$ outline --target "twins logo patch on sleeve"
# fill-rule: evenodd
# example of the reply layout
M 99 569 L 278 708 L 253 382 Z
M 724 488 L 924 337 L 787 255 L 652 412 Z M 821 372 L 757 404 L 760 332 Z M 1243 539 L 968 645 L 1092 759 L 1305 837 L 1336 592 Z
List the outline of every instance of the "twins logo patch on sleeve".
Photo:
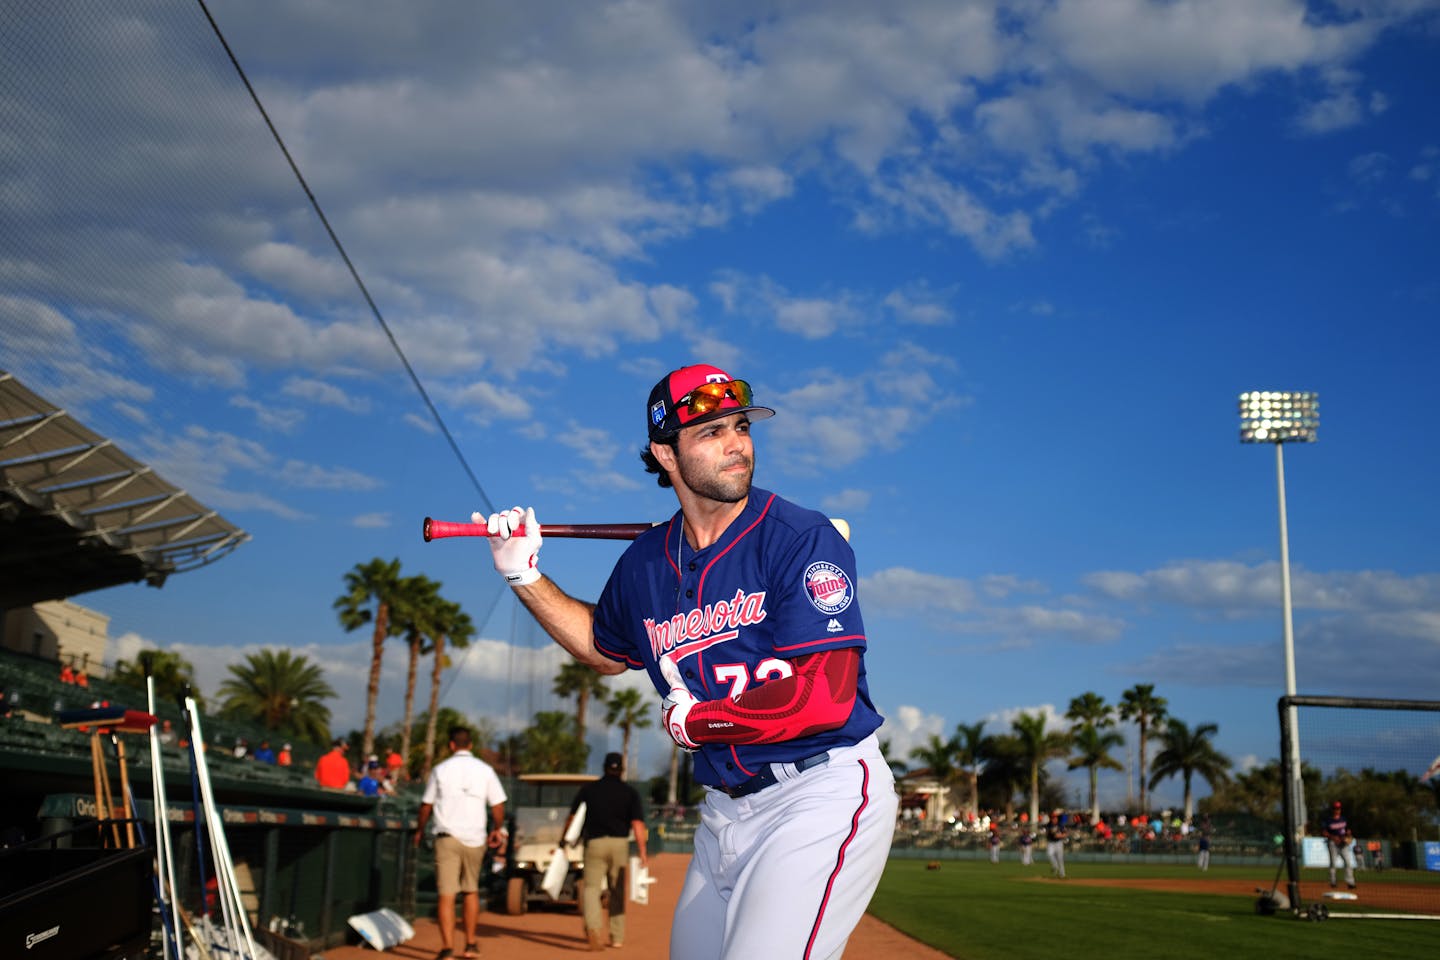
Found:
M 853 591 L 849 578 L 842 568 L 827 561 L 818 561 L 810 565 L 805 572 L 804 580 L 809 600 L 816 609 L 829 617 L 846 610 L 853 598 Z

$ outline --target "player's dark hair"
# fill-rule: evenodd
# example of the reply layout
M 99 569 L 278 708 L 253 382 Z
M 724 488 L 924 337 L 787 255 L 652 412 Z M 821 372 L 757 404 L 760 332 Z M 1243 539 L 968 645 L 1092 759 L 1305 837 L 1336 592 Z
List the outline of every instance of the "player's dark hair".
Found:
M 645 466 L 646 472 L 656 474 L 658 485 L 663 488 L 670 488 L 672 484 L 667 472 L 651 452 L 648 444 L 640 451 L 640 457 Z M 663 444 L 678 452 L 678 433 L 658 436 L 652 442 Z
M 463 750 L 469 749 L 472 744 L 471 732 L 468 728 L 461 726 L 455 726 L 450 729 L 449 738 L 450 742 L 458 749 Z

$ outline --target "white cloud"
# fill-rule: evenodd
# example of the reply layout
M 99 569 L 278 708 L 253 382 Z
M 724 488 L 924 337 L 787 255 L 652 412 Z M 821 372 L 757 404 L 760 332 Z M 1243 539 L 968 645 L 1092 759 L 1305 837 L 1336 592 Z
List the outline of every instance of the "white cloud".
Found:
M 950 323 L 954 317 L 953 311 L 941 298 L 922 288 L 900 290 L 892 290 L 883 300 L 884 305 L 896 319 L 903 323 L 925 326 L 940 326 Z
M 1047 606 L 1031 603 L 1011 606 L 1001 603 L 1013 592 L 1044 593 L 1042 586 L 1013 577 L 986 576 L 979 590 L 970 580 L 892 566 L 860 579 L 860 592 L 868 610 L 881 615 L 919 618 L 940 632 L 981 637 L 1002 648 L 1028 647 L 1038 642 L 1060 640 L 1085 643 L 1103 643 L 1115 640 L 1123 632 L 1124 622 L 1111 616 L 1063 606 Z
M 820 503 L 820 508 L 829 513 L 862 512 L 867 509 L 872 498 L 872 492 L 853 488 L 839 491 L 821 498 Z
M 354 396 L 334 385 L 319 379 L 297 376 L 291 376 L 286 381 L 280 390 L 284 395 L 358 414 L 368 413 L 371 404 L 367 398 Z
M 488 423 L 495 419 L 524 420 L 533 416 L 532 407 L 526 399 L 515 391 L 500 387 L 487 381 L 473 381 L 452 393 L 450 399 L 458 408 L 471 410 L 470 417 L 479 423 Z
M 1375 36 L 1376 24 L 1363 18 L 1329 24 L 1309 16 L 1305 4 L 1296 0 L 1248 0 L 1244 3 L 1180 0 L 1157 4 L 1141 0 L 1066 0 L 1046 7 L 1035 20 L 1036 54 L 1046 57 L 1045 66 L 1074 70 L 1110 93 L 1130 97 L 1178 96 L 1197 103 L 1229 85 L 1243 83 L 1270 71 L 1293 71 L 1338 63 L 1360 51 Z
M 1241 615 L 1277 609 L 1281 592 L 1279 563 L 1246 564 L 1233 561 L 1194 561 L 1179 562 L 1145 572 L 1101 571 L 1086 575 L 1081 581 L 1100 594 L 1138 604 L 1164 603 Z M 1292 566 L 1292 601 L 1294 608 L 1327 611 L 1383 611 L 1409 607 L 1433 608 L 1440 593 L 1440 574 L 1401 575 L 1390 571 L 1343 571 L 1319 573 Z
M 556 442 L 572 450 L 584 460 L 598 468 L 608 467 L 622 450 L 621 446 L 609 431 L 597 428 L 585 426 L 571 419 L 563 430 L 555 430 L 552 435 Z
M 911 756 L 911 751 L 926 744 L 931 736 L 939 736 L 943 740 L 949 737 L 949 728 L 943 715 L 926 712 L 923 708 L 902 703 L 894 711 L 880 710 L 887 719 L 877 733 L 880 740 L 889 740 L 889 756 L 912 767 L 916 765 Z
M 285 408 L 268 405 L 244 395 L 233 395 L 229 402 L 232 407 L 247 410 L 254 414 L 257 425 L 264 429 L 285 433 L 293 433 L 305 419 L 305 412 L 297 408 Z
M 936 417 L 970 402 L 946 381 L 954 376 L 954 360 L 902 340 L 863 374 L 846 376 L 827 370 L 814 371 L 807 380 L 766 402 L 780 414 L 766 432 L 773 438 L 765 449 L 777 451 L 782 468 L 801 474 L 819 473 L 899 448 Z M 836 398 L 850 398 L 848 403 L 837 403 Z

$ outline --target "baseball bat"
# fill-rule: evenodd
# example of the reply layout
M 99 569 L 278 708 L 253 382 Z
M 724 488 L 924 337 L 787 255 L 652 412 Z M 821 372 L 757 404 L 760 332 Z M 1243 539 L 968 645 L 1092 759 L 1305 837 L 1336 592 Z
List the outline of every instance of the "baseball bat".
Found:
M 632 540 L 657 524 L 647 523 L 631 523 L 627 524 L 541 524 L 541 534 L 545 537 Z M 442 521 L 426 517 L 423 523 L 422 534 L 425 542 L 445 538 L 456 537 L 489 536 L 486 524 Z M 846 540 L 850 540 L 850 526 L 846 520 L 832 517 L 831 522 Z M 525 534 L 523 525 L 514 532 L 519 535 Z
M 631 523 L 627 524 L 541 524 L 541 536 L 568 538 L 633 540 L 655 525 L 648 523 Z M 454 537 L 489 536 L 485 523 L 446 522 L 425 517 L 423 527 L 423 538 L 427 542 L 437 539 Z M 523 525 L 514 532 L 523 536 L 525 531 Z

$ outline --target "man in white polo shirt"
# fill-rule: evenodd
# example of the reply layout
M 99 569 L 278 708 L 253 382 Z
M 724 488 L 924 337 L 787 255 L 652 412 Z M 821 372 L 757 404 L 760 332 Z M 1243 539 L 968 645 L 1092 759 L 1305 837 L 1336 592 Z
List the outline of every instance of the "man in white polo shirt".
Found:
M 454 727 L 449 734 L 450 757 L 433 768 L 423 792 L 413 843 L 419 847 L 428 821 L 434 820 L 436 875 L 438 897 L 437 916 L 442 946 L 436 960 L 453 957 L 452 941 L 455 924 L 455 895 L 464 893 L 462 921 L 466 942 L 462 957 L 471 958 L 480 955 L 476 935 L 479 912 L 479 876 L 486 846 L 501 849 L 505 841 L 504 814 L 505 792 L 494 770 L 471 753 L 472 735 L 468 728 Z M 487 814 L 493 819 L 494 829 L 489 828 Z

